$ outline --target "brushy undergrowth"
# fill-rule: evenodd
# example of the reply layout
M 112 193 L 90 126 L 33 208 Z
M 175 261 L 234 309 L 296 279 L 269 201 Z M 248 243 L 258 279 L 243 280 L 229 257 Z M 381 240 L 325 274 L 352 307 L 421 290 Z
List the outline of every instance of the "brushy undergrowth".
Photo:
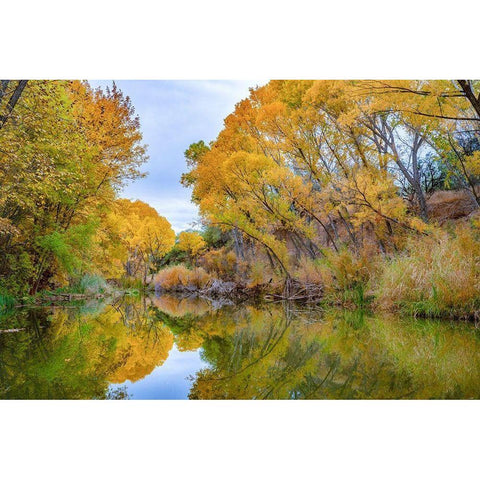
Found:
M 425 317 L 480 318 L 480 228 L 464 223 L 448 230 L 432 227 L 428 235 L 412 235 L 406 242 L 402 249 L 389 257 L 376 252 L 368 251 L 353 252 L 345 247 L 338 252 L 325 250 L 320 258 L 312 259 L 301 259 L 292 270 L 295 290 L 300 298 L 306 298 L 309 290 L 321 292 L 315 299 L 327 304 L 361 309 L 387 311 L 402 311 L 406 314 Z M 277 294 L 282 292 L 284 278 L 260 258 L 248 264 L 246 269 L 235 271 L 233 254 L 222 260 L 225 249 L 219 254 L 211 254 L 204 264 L 208 271 L 201 267 L 191 269 L 179 264 L 162 270 L 156 275 L 155 282 L 163 290 L 206 289 L 215 279 L 228 280 L 247 290 L 260 290 L 266 294 Z M 240 263 L 242 269 L 247 263 Z
M 213 276 L 227 280 L 234 280 L 238 272 L 238 261 L 234 252 L 224 247 L 215 250 L 211 250 L 204 253 L 201 260 L 201 265 L 205 271 Z
M 351 305 L 363 308 L 371 302 L 370 282 L 378 272 L 379 267 L 378 262 L 373 260 L 366 252 L 355 253 L 344 248 L 339 252 L 325 251 L 323 257 L 315 260 L 303 260 L 299 265 L 296 271 L 295 277 L 305 288 L 322 286 L 325 302 L 345 306 Z
M 413 315 L 434 317 L 449 316 L 475 315 L 480 309 L 480 243 L 477 230 L 466 226 L 458 226 L 454 232 L 436 231 L 430 235 L 420 238 L 412 238 L 405 252 L 385 263 L 378 279 L 376 290 L 376 305 L 385 310 L 401 309 Z
M 189 269 L 182 265 L 175 265 L 159 271 L 155 277 L 155 284 L 163 290 L 176 290 L 188 288 L 201 289 L 206 287 L 212 278 L 203 268 L 197 267 L 193 269 Z

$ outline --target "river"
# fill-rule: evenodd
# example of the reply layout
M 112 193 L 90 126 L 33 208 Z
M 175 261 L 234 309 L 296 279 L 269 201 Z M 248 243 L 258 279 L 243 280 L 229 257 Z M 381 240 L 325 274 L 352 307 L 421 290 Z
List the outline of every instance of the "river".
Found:
M 157 297 L 124 297 L 115 301 L 93 301 L 77 306 L 19 308 L 0 316 L 0 399 L 345 399 L 480 398 L 480 330 L 468 322 L 406 318 L 392 315 L 373 316 L 367 313 L 283 303 L 220 306 L 203 299 L 164 295 Z

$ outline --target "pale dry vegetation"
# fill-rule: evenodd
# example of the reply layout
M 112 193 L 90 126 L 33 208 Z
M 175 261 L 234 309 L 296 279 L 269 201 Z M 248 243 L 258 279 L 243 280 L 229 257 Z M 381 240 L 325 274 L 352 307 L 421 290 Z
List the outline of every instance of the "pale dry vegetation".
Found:
M 458 225 L 454 232 L 438 230 L 428 236 L 412 239 L 405 252 L 385 262 L 376 287 L 376 301 L 381 308 L 390 310 L 398 308 L 403 308 L 420 315 L 437 316 L 448 314 L 475 314 L 480 307 L 480 244 L 477 230 L 466 225 Z
M 154 282 L 157 287 L 163 290 L 170 291 L 189 288 L 197 290 L 207 287 L 212 278 L 203 268 L 197 267 L 191 270 L 182 265 L 175 265 L 159 271 L 156 276 Z

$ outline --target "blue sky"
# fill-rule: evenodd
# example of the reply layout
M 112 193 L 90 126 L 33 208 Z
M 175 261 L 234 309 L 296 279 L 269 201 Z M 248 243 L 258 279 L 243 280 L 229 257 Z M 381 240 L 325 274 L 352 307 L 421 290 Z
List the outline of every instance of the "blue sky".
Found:
M 159 213 L 167 218 L 176 232 L 189 228 L 194 221 L 198 220 L 197 207 L 190 202 L 190 190 L 181 186 L 179 182 L 181 175 L 186 169 L 183 153 L 191 143 L 201 140 L 208 142 L 215 139 L 223 126 L 223 119 L 232 112 L 236 103 L 247 96 L 249 87 L 266 83 L 258 80 L 241 80 L 237 81 L 225 80 L 184 80 L 180 81 L 164 80 L 122 80 L 115 83 L 130 98 L 140 119 L 144 140 L 148 147 L 149 160 L 143 169 L 149 173 L 146 178 L 138 180 L 127 186 L 122 194 L 125 198 L 139 199 L 153 206 Z M 89 81 L 93 87 L 109 85 L 112 81 Z

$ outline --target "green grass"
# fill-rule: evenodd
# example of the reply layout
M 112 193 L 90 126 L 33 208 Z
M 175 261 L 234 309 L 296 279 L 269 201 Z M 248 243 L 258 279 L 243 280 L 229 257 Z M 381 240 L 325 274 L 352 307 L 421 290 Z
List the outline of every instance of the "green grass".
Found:
M 0 294 L 0 311 L 5 311 L 9 310 L 13 308 L 15 304 L 15 298 L 7 294 Z
M 364 284 L 360 282 L 358 282 L 351 288 L 346 289 L 341 292 L 342 304 L 346 306 L 347 305 L 352 305 L 360 309 L 364 309 L 370 306 L 372 302 L 374 297 L 366 293 L 367 290 Z
M 124 294 L 128 296 L 132 296 L 139 297 L 140 295 L 140 291 L 137 289 L 133 288 L 129 288 L 124 291 Z
M 102 277 L 98 275 L 92 274 L 85 274 L 80 280 L 78 284 L 78 288 L 80 291 L 80 293 L 104 293 L 108 290 L 108 286 L 106 280 Z

